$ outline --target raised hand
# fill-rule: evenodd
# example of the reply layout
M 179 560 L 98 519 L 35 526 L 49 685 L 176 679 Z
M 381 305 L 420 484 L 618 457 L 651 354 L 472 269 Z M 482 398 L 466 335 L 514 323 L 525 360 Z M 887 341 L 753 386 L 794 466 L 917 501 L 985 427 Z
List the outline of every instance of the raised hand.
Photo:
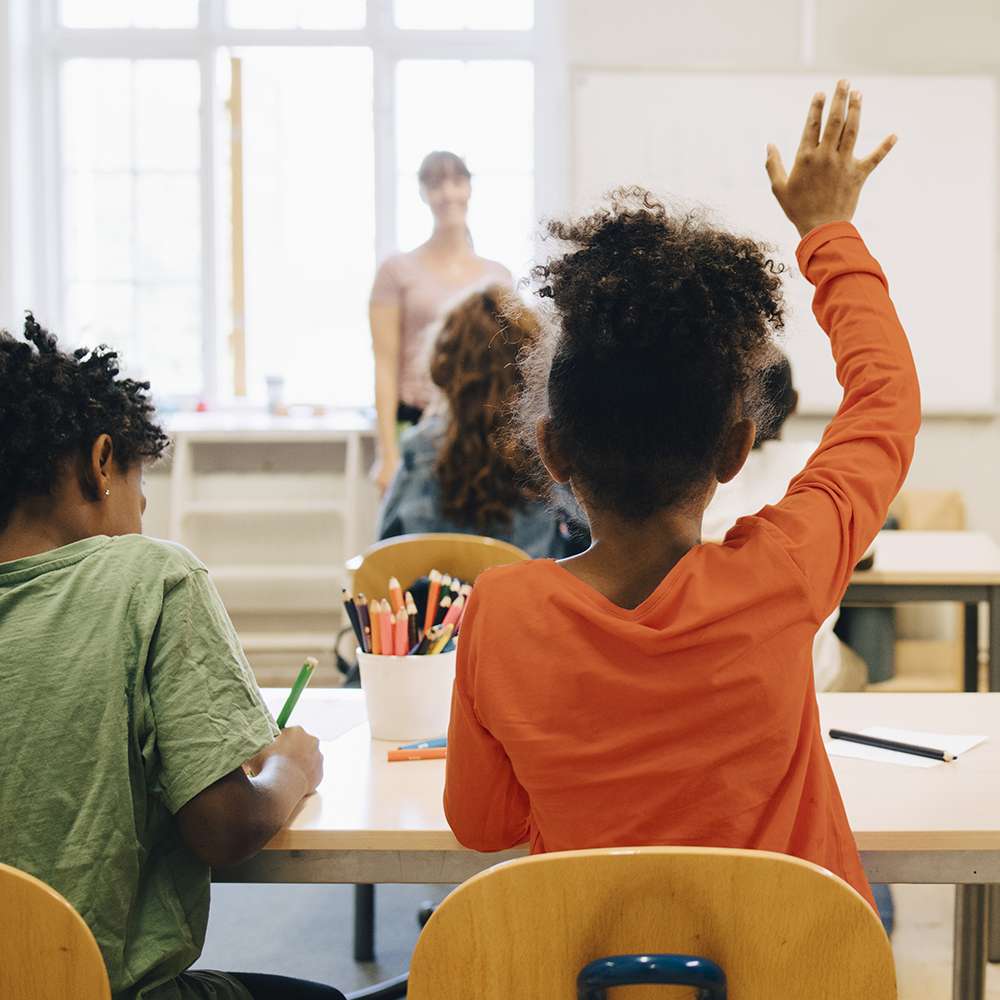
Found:
M 896 135 L 887 136 L 872 153 L 860 160 L 855 158 L 854 151 L 860 124 L 862 98 L 859 91 L 850 91 L 848 81 L 842 79 L 837 85 L 825 126 L 821 133 L 825 94 L 817 93 L 813 98 L 791 173 L 786 173 L 780 154 L 773 144 L 769 145 L 766 166 L 773 192 L 783 210 L 802 236 L 818 226 L 828 222 L 852 220 L 861 190 L 868 177 L 896 143 Z

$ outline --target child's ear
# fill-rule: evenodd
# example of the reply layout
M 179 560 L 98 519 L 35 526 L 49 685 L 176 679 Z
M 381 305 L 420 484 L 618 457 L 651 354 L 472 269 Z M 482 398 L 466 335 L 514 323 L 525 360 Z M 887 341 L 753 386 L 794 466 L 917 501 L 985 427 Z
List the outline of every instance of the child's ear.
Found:
M 716 477 L 719 483 L 726 483 L 733 479 L 743 467 L 752 448 L 757 432 L 756 424 L 753 420 L 742 419 L 737 421 L 731 426 L 724 439 L 716 468 Z
M 550 421 L 546 418 L 540 418 L 536 424 L 536 445 L 542 462 L 553 481 L 561 485 L 569 483 L 571 476 L 568 466 L 554 445 Z

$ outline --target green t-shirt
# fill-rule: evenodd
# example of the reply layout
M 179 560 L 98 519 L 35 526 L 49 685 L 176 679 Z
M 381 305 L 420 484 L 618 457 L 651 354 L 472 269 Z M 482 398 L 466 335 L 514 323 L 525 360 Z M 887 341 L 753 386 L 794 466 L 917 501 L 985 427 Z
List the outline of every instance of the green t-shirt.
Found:
M 173 814 L 194 796 L 268 745 L 277 734 L 231 623 L 204 566 L 183 547 L 137 535 L 98 536 L 0 566 L 0 861 L 33 874 L 63 894 L 89 923 L 104 956 L 115 1000 L 250 1000 L 242 985 L 220 974 L 180 974 L 198 958 L 203 945 L 209 906 L 210 870 L 183 845 Z

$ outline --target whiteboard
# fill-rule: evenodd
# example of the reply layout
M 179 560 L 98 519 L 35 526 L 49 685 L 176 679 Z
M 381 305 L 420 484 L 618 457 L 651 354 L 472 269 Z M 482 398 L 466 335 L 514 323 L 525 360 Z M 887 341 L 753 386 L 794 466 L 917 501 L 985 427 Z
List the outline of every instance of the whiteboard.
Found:
M 857 155 L 866 155 L 887 133 L 896 132 L 900 142 L 867 182 L 854 222 L 887 275 L 891 295 L 910 339 L 920 377 L 925 414 L 981 414 L 994 412 L 994 336 L 996 229 L 996 94 L 992 77 L 871 76 L 850 78 L 865 97 Z M 790 171 L 812 93 L 820 89 L 832 94 L 834 79 L 810 74 L 726 74 L 620 70 L 578 71 L 573 86 L 573 211 L 590 210 L 605 191 L 623 184 L 640 184 L 681 207 L 707 205 L 715 222 L 774 244 L 777 258 L 789 266 L 785 290 L 788 307 L 783 347 L 791 355 L 803 413 L 829 414 L 841 399 L 828 344 L 811 313 L 812 286 L 798 273 L 794 253 L 799 237 L 774 200 L 764 166 L 767 143 L 776 142 Z

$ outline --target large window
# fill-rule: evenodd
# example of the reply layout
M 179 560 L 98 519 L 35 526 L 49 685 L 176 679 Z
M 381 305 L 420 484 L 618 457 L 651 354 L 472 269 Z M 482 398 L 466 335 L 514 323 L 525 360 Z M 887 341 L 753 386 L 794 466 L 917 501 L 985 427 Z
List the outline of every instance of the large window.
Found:
M 160 401 L 225 403 L 237 396 L 262 402 L 270 377 L 283 378 L 287 402 L 332 406 L 369 405 L 372 396 L 367 297 L 376 262 L 390 252 L 419 245 L 430 233 L 430 215 L 418 196 L 416 169 L 425 152 L 444 147 L 465 156 L 474 176 L 469 226 L 478 252 L 500 260 L 519 276 L 528 268 L 538 208 L 536 74 L 549 40 L 537 0 L 209 0 L 48 0 L 38 8 L 36 30 L 42 66 L 37 111 L 57 124 L 42 135 L 46 167 L 40 184 L 52 217 L 43 235 L 44 318 L 71 343 L 109 343 L 122 351 L 129 373 L 150 379 Z

